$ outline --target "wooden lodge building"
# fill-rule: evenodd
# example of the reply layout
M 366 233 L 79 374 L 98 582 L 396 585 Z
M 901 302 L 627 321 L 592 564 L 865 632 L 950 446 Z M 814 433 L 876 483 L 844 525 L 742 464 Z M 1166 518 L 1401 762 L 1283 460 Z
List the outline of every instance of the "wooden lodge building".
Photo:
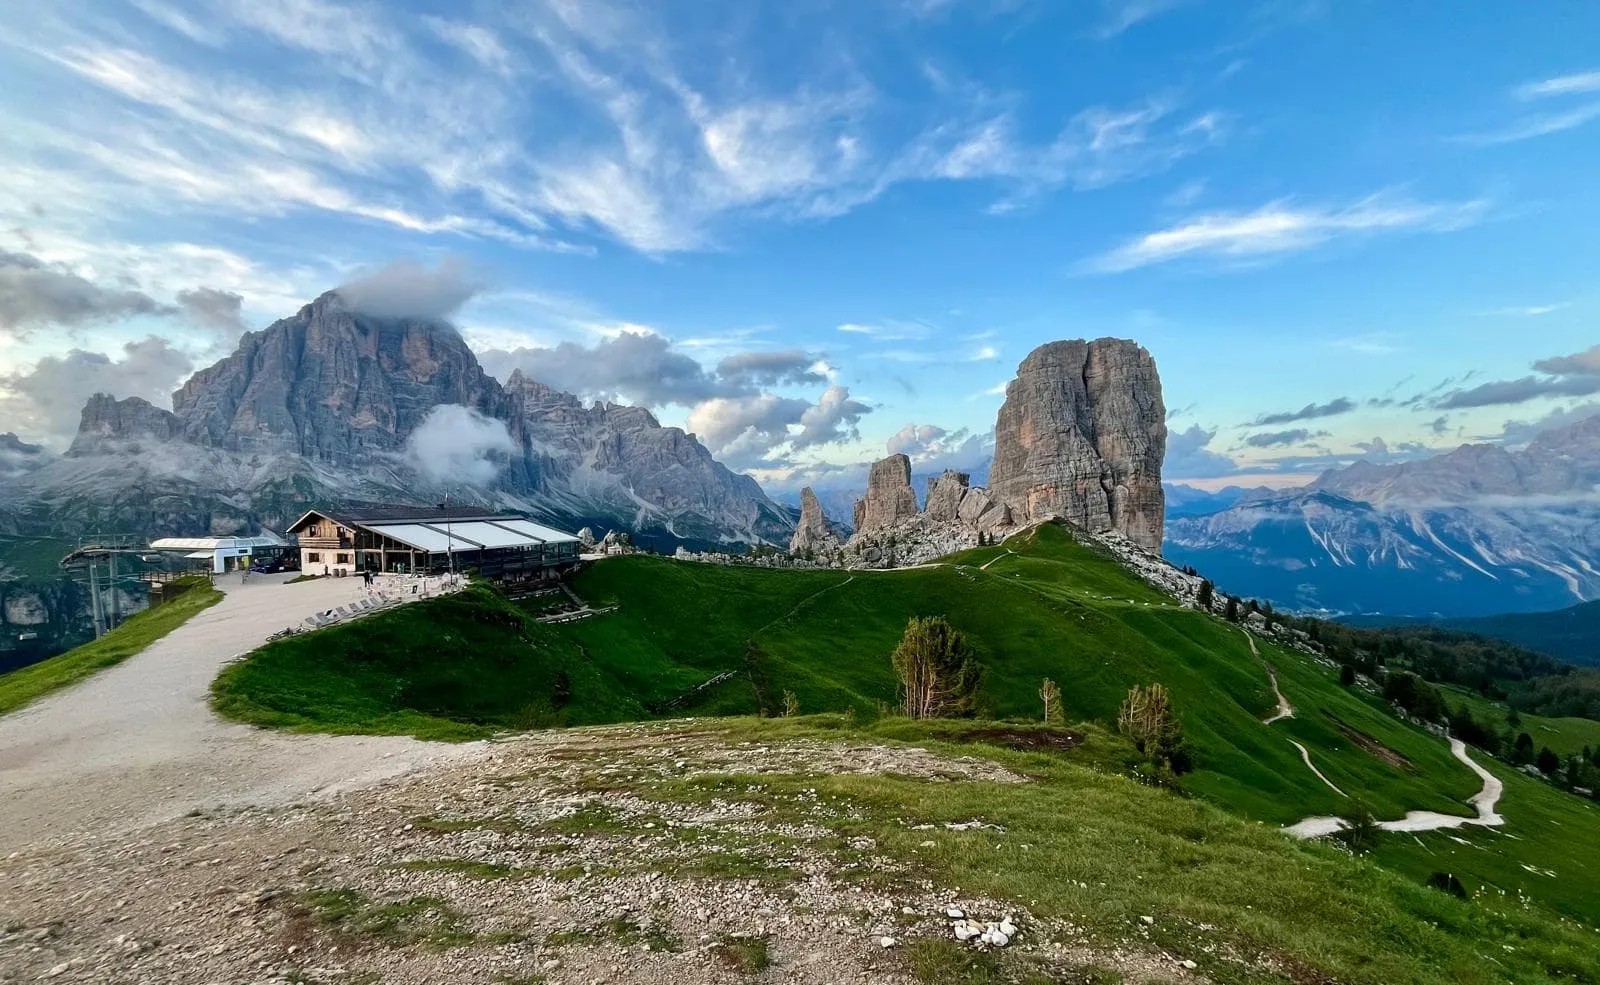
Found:
M 472 507 L 389 506 L 361 509 L 308 511 L 287 530 L 297 537 L 303 573 L 351 575 L 363 571 L 440 573 L 454 566 L 458 571 L 474 570 L 493 579 L 523 580 L 553 577 L 578 564 L 579 541 L 576 536 L 536 523 L 519 514 Z

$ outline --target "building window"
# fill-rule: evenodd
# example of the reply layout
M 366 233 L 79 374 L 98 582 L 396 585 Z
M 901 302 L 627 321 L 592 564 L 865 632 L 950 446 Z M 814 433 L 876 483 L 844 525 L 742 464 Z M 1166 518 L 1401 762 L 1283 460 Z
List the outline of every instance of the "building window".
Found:
M 309 552 L 307 555 L 308 562 L 313 563 L 317 563 L 321 561 L 320 553 L 314 552 Z
M 350 563 L 350 555 L 345 553 L 341 553 L 336 555 L 335 563 L 342 564 L 346 564 Z

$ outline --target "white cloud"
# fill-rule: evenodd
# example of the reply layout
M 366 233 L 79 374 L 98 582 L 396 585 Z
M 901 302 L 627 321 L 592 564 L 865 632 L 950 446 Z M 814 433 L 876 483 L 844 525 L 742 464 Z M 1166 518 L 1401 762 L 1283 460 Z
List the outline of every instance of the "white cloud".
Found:
M 1591 71 L 1554 77 L 1521 85 L 1514 91 L 1518 98 L 1529 100 L 1557 96 L 1595 92 L 1600 92 L 1600 71 Z
M 1566 307 L 1566 303 L 1551 303 L 1538 305 L 1512 306 L 1488 310 L 1481 313 L 1487 316 L 1527 317 L 1536 317 L 1551 313 Z
M 460 22 L 432 16 L 424 16 L 423 21 L 441 40 L 455 47 L 498 75 L 509 76 L 513 73 L 512 55 L 494 31 L 479 25 Z
M 424 420 L 406 439 L 405 456 L 429 478 L 441 483 L 461 483 L 477 486 L 487 485 L 497 477 L 517 448 L 504 422 L 462 405 L 442 404 L 431 408 Z
M 453 257 L 444 260 L 432 268 L 410 259 L 397 260 L 350 281 L 336 290 L 350 308 L 377 317 L 433 319 L 449 318 L 464 304 L 483 290 L 483 282 L 468 270 L 464 261 Z
M 1276 201 L 1249 213 L 1214 212 L 1194 217 L 1174 226 L 1145 234 L 1089 262 L 1090 270 L 1115 273 L 1188 258 L 1256 261 L 1313 248 L 1336 238 L 1408 231 L 1450 231 L 1478 222 L 1488 209 L 1482 200 L 1459 203 L 1417 203 L 1376 194 L 1344 207 L 1298 206 L 1287 200 Z
M 1094 32 L 1094 36 L 1102 40 L 1110 40 L 1138 24 L 1178 6 L 1183 0 L 1101 0 L 1101 5 L 1104 10 L 1104 20 Z
M 67 116 L 22 103 L 0 108 L 0 161 L 9 181 L 82 193 L 32 197 L 76 202 L 106 219 L 173 215 L 275 218 L 320 211 L 424 236 L 483 237 L 527 248 L 589 249 L 591 238 L 611 238 L 651 254 L 715 247 L 728 226 L 743 221 L 803 221 L 843 214 L 907 182 L 954 181 L 997 184 L 1003 212 L 1063 186 L 1090 188 L 1149 174 L 1216 141 L 1221 117 L 1212 111 L 1181 115 L 1170 99 L 1085 108 L 1055 130 L 1027 134 L 1013 112 L 1021 96 L 925 80 L 928 98 L 901 98 L 902 79 L 881 83 L 824 17 L 796 16 L 797 47 L 824 53 L 784 81 L 746 71 L 709 72 L 707 64 L 738 64 L 742 34 L 685 43 L 655 8 L 557 2 L 481 11 L 481 23 L 322 0 L 134 0 L 144 17 L 40 23 L 14 39 L 38 85 L 59 87 L 75 111 Z M 1107 13 L 1128 24 L 1150 15 L 1156 0 L 1119 0 Z
M 1562 132 L 1582 126 L 1600 117 L 1600 99 L 1573 105 L 1571 97 L 1600 93 L 1600 72 L 1590 71 L 1554 77 L 1522 84 L 1512 89 L 1512 96 L 1520 102 L 1543 104 L 1566 102 L 1566 108 L 1525 116 L 1500 129 L 1466 136 L 1460 139 L 1472 144 L 1498 144 L 1516 142 Z
M 1475 135 L 1465 138 L 1470 143 L 1495 144 L 1516 142 L 1562 132 L 1582 126 L 1595 119 L 1600 118 L 1600 102 L 1594 102 L 1565 111 L 1534 116 L 1521 120 L 1502 130 Z
M 164 339 L 150 337 L 124 344 L 116 356 L 75 348 L 61 355 L 43 357 L 30 370 L 0 376 L 0 420 L 5 420 L 7 429 L 63 450 L 76 432 L 85 403 L 94 393 L 106 393 L 118 398 L 139 397 L 159 407 L 171 409 L 171 393 L 193 370 L 191 359 Z

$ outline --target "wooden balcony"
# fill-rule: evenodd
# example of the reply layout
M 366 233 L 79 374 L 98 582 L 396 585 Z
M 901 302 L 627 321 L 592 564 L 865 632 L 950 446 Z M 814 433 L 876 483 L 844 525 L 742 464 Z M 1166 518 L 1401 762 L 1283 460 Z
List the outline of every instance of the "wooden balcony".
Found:
M 298 542 L 300 549 L 321 550 L 352 550 L 353 542 L 351 538 L 327 537 L 322 538 L 301 536 Z

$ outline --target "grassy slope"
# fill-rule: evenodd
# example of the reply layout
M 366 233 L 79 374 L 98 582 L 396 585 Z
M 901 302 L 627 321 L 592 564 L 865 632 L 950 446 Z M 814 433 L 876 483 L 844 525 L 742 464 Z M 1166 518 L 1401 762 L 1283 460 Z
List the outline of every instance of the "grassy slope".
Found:
M 701 777 L 663 788 L 659 783 L 635 790 L 640 796 L 682 800 L 750 800 L 780 818 L 792 804 L 839 798 L 852 805 L 856 822 L 840 834 L 873 836 L 880 850 L 909 861 L 940 884 L 1027 902 L 1034 915 L 1067 917 L 1092 940 L 1145 939 L 1174 956 L 1198 959 L 1201 971 L 1219 982 L 1286 980 L 1245 971 L 1224 956 L 1280 957 L 1292 981 L 1366 983 L 1595 981 L 1600 968 L 1593 930 L 1492 892 L 1466 903 L 1420 884 L 1433 869 L 1423 866 L 1415 879 L 1324 844 L 1295 842 L 1264 826 L 1246 823 L 1201 800 L 1184 800 L 1076 762 L 1078 750 L 1065 757 L 960 743 L 967 724 L 885 721 L 865 728 L 844 726 L 836 715 L 792 720 L 732 720 L 703 727 L 725 732 L 729 742 L 828 736 L 900 740 L 954 755 L 981 755 L 1035 780 L 1031 783 L 929 782 L 893 776 Z M 1007 831 L 954 834 L 940 824 L 974 818 L 1002 825 Z M 1148 930 L 1141 929 L 1143 915 L 1155 919 Z
M 0 715 L 12 711 L 58 689 L 74 684 L 100 670 L 118 663 L 140 652 L 199 612 L 220 600 L 223 595 L 203 579 L 197 579 L 197 584 L 169 602 L 137 613 L 99 639 L 40 662 L 0 676 Z
M 487 588 L 475 585 L 464 592 L 272 643 L 245 661 L 228 666 L 212 685 L 214 705 L 222 715 L 260 725 L 294 730 L 345 733 L 410 734 L 429 739 L 462 740 L 484 737 L 502 729 L 645 718 L 645 711 L 617 682 L 602 676 L 570 641 L 539 633 L 518 608 Z M 557 675 L 566 670 L 575 700 L 560 716 L 554 707 Z
M 971 636 L 990 672 L 985 695 L 997 717 L 1036 718 L 1041 677 L 1061 683 L 1069 718 L 1110 723 L 1129 685 L 1159 680 L 1171 688 L 1199 767 L 1183 786 L 1246 818 L 1279 824 L 1348 805 L 1306 770 L 1289 738 L 1305 743 L 1318 767 L 1343 791 L 1364 797 L 1383 818 L 1422 808 L 1461 814 L 1480 781 L 1450 756 L 1444 741 L 1399 722 L 1375 698 L 1337 684 L 1333 668 L 1260 640 L 1261 657 L 1273 663 L 1298 717 L 1266 726 L 1259 720 L 1275 706 L 1266 675 L 1239 627 L 1177 606 L 1055 527 L 1044 527 L 1028 543 L 968 552 L 940 566 L 915 570 L 852 573 L 719 567 L 640 556 L 605 560 L 584 572 L 575 587 L 594 603 L 620 605 L 613 614 L 563 626 L 530 625 L 516 608 L 483 588 L 271 645 L 218 678 L 218 709 L 259 724 L 327 731 L 402 732 L 437 738 L 475 738 L 501 727 L 615 721 L 642 717 L 723 671 L 743 669 L 750 639 L 766 651 L 771 696 L 792 689 L 805 712 L 852 709 L 869 714 L 896 694 L 888 657 L 908 617 L 941 613 Z M 1596 842 L 1600 823 L 1567 802 L 1573 798 L 1542 785 L 1513 783 L 1503 855 L 1475 851 L 1452 865 L 1465 880 L 1514 891 L 1527 883 L 1521 864 Z M 1566 912 L 1600 923 L 1600 899 L 1566 874 L 1529 890 Z M 748 677 L 740 675 L 678 714 L 729 714 L 756 711 L 757 695 Z M 1391 766 L 1344 737 L 1331 714 L 1410 760 L 1410 769 Z M 1433 872 L 1430 849 L 1396 837 L 1387 851 L 1397 867 Z M 571 702 L 557 714 L 551 702 L 559 669 L 571 678 Z
M 1549 717 L 1522 713 L 1520 731 L 1526 731 L 1533 740 L 1535 749 L 1545 745 L 1562 756 L 1579 753 L 1585 748 L 1600 748 L 1600 722 L 1585 718 Z M 1507 722 L 1508 706 L 1503 703 L 1489 701 L 1476 692 L 1451 685 L 1439 685 L 1449 705 L 1467 704 L 1476 719 L 1492 723 L 1496 730 L 1503 732 L 1509 729 Z
M 1307 713 L 1268 728 L 1258 721 L 1275 706 L 1264 670 L 1239 629 L 1177 605 L 1053 527 L 1044 527 L 1024 550 L 985 549 L 953 557 L 947 566 L 905 571 L 844 573 L 709 567 L 644 557 L 607 561 L 585 572 L 576 587 L 593 600 L 621 603 L 614 615 L 561 628 L 646 700 L 663 700 L 720 671 L 740 667 L 747 639 L 755 638 L 772 659 L 773 691 L 794 690 L 804 711 L 864 707 L 894 700 L 896 683 L 887 658 L 910 616 L 943 614 L 971 637 L 990 673 L 986 693 L 998 717 L 1034 717 L 1040 680 L 1048 676 L 1061 684 L 1069 718 L 1111 722 L 1130 685 L 1160 680 L 1170 688 L 1201 767 L 1185 784 L 1255 818 L 1281 823 L 1341 809 L 1342 800 L 1306 770 L 1288 737 L 1304 742 L 1332 781 L 1351 794 L 1361 792 L 1385 817 L 1420 808 L 1462 812 L 1461 801 L 1478 790 L 1478 780 L 1451 758 L 1444 743 L 1402 725 L 1375 703 L 1345 690 L 1301 657 L 1260 642 L 1264 657 L 1279 666 L 1286 694 Z M 1420 774 L 1395 769 L 1356 747 L 1314 711 L 1325 707 L 1415 763 Z M 754 695 L 730 685 L 714 704 L 717 711 L 754 711 Z

